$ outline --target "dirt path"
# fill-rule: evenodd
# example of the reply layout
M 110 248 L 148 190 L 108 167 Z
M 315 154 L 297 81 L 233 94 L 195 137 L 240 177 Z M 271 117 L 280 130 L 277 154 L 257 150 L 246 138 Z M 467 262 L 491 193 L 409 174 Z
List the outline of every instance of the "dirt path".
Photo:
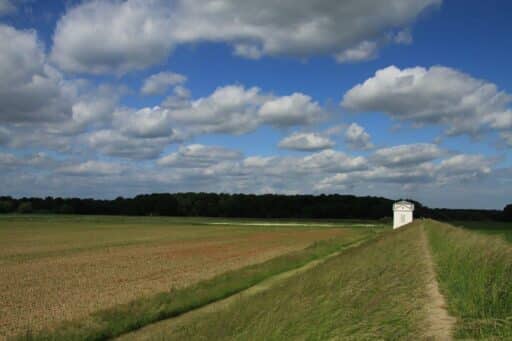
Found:
M 440 340 L 452 340 L 452 334 L 456 320 L 454 317 L 450 316 L 446 308 L 446 303 L 444 298 L 440 292 L 434 268 L 434 265 L 423 223 L 421 225 L 421 236 L 427 268 L 428 283 L 427 288 L 429 299 L 426 305 L 429 328 L 426 336 L 427 339 Z
M 213 313 L 220 311 L 226 308 L 244 298 L 252 296 L 269 289 L 275 285 L 287 279 L 296 275 L 307 271 L 350 248 L 356 247 L 369 239 L 363 239 L 323 258 L 312 261 L 301 267 L 277 275 L 267 279 L 253 286 L 227 298 L 220 300 L 170 319 L 165 320 L 152 324 L 130 333 L 121 336 L 115 340 L 149 340 L 162 339 L 160 336 L 167 330 L 184 325 L 204 314 Z

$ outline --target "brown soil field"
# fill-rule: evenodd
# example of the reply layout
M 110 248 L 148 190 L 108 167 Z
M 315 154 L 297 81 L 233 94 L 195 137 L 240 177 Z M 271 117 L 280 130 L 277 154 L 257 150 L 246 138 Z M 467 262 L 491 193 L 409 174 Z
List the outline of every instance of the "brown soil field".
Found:
M 42 328 L 49 328 L 64 320 L 76 319 L 101 309 L 124 303 L 139 297 L 190 285 L 226 271 L 261 262 L 285 253 L 304 248 L 317 240 L 341 236 L 352 237 L 359 232 L 354 229 L 328 228 L 281 228 L 204 225 L 189 225 L 162 218 L 150 218 L 147 224 L 142 219 L 112 224 L 113 218 L 103 220 L 79 219 L 7 219 L 1 218 L 0 226 L 0 339 L 29 330 L 36 331 Z

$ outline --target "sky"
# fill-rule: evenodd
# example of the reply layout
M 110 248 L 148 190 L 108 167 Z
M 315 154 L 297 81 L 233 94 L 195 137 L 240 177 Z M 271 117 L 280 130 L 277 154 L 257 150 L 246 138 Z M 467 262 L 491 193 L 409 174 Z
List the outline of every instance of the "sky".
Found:
M 0 195 L 111 198 L 157 192 L 206 192 L 311 194 L 332 193 L 410 198 L 432 207 L 501 209 L 512 200 L 512 83 L 510 57 L 512 46 L 511 2 L 466 0 L 318 0 L 245 1 L 225 0 L 142 0 L 64 1 L 0 0 Z

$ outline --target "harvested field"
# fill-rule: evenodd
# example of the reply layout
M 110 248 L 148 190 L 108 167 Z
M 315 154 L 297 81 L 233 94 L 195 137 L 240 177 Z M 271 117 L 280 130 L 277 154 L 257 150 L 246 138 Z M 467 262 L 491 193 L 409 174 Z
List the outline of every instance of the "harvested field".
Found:
M 50 327 L 61 321 L 79 318 L 95 311 L 130 301 L 139 297 L 190 285 L 225 271 L 264 261 L 285 253 L 304 248 L 317 240 L 345 236 L 351 238 L 361 233 L 364 229 L 303 227 L 299 228 L 255 227 L 209 225 L 203 222 L 157 218 L 65 217 L 15 217 L 0 219 L 0 334 L 0 338 L 26 331 Z

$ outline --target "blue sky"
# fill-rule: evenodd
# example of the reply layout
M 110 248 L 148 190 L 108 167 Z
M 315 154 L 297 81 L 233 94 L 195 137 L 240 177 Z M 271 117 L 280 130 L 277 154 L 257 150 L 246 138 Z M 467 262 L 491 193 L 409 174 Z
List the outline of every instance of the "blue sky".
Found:
M 266 1 L 250 4 L 227 0 L 211 1 L 193 0 L 61 1 L 0 0 L 0 99 L 4 104 L 0 112 L 0 144 L 1 194 L 19 196 L 70 196 L 110 198 L 152 192 L 201 191 L 267 193 L 347 193 L 415 199 L 433 207 L 501 208 L 511 200 L 512 186 L 512 80 L 509 73 L 512 29 L 508 18 L 512 5 L 505 1 L 393 0 L 385 4 L 379 1 Z

